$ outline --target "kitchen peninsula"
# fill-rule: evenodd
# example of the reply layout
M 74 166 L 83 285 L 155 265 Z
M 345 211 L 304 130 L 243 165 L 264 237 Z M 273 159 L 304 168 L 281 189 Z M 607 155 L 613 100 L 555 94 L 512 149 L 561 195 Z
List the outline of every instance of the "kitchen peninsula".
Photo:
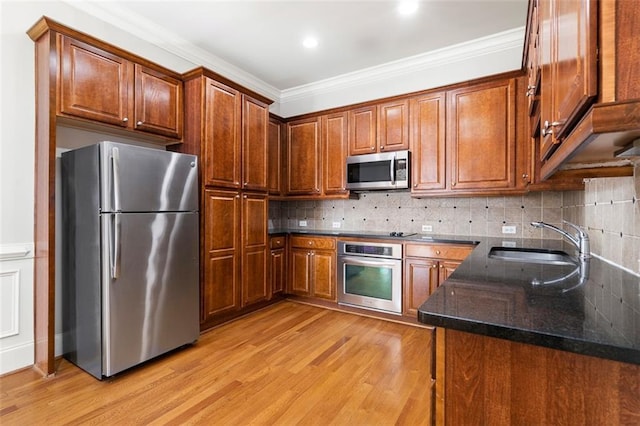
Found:
M 596 257 L 587 260 L 588 265 L 555 265 L 514 262 L 489 257 L 490 248 L 502 245 L 502 239 L 488 238 L 483 240 L 443 285 L 418 309 L 419 322 L 436 326 L 435 410 L 438 424 L 510 424 L 637 424 L 640 420 L 640 279 Z M 559 240 L 516 240 L 517 247 L 539 247 L 572 251 Z

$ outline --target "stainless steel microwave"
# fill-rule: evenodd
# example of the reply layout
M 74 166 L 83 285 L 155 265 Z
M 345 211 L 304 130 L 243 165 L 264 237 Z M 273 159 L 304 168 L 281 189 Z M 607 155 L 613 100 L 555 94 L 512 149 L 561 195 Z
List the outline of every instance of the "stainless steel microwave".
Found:
M 351 190 L 359 191 L 370 190 L 383 190 L 406 189 L 410 188 L 410 152 L 407 150 L 399 151 L 351 156 L 347 157 L 347 188 Z

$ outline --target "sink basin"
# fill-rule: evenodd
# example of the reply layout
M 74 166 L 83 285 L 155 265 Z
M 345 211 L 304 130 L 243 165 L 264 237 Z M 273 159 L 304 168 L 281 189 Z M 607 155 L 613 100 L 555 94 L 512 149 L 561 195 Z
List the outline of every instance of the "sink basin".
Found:
M 533 263 L 555 265 L 576 265 L 576 263 L 566 252 L 559 250 L 555 250 L 530 248 L 492 247 L 488 255 L 489 258 L 529 263 Z

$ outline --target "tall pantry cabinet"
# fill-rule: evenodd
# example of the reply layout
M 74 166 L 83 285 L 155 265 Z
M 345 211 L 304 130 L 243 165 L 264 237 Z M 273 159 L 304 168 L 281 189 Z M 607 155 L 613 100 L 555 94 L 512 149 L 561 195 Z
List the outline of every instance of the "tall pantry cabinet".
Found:
M 180 151 L 200 155 L 201 210 L 201 329 L 205 329 L 259 306 L 271 297 L 267 271 L 269 258 L 267 225 L 268 221 L 268 108 L 269 100 L 245 89 L 204 68 L 198 68 L 184 75 L 185 85 L 185 136 Z

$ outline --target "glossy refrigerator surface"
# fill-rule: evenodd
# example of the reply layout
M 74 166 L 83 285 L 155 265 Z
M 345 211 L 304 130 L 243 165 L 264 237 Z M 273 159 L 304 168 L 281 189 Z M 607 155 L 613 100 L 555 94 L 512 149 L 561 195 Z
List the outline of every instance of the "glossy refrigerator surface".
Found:
M 65 153 L 62 158 L 63 238 L 63 352 L 65 357 L 97 378 L 110 376 L 161 354 L 197 340 L 199 333 L 199 292 L 198 259 L 199 225 L 197 205 L 197 157 L 109 142 L 101 143 Z

